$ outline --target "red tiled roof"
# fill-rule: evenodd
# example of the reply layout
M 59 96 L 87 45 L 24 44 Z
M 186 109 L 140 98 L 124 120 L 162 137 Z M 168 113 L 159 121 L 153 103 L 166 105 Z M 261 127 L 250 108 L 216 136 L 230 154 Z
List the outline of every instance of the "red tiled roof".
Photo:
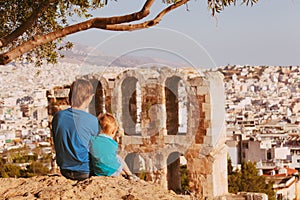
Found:
M 289 175 L 298 174 L 298 170 L 291 168 L 285 167 L 286 170 L 287 168 L 287 174 Z

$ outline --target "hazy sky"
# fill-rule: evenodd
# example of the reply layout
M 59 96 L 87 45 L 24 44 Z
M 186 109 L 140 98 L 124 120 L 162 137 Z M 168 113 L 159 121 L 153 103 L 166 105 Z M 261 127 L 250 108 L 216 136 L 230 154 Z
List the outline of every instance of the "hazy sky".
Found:
M 280 65 L 284 66 L 295 65 L 300 65 L 300 1 L 292 0 L 260 0 L 257 5 L 247 7 L 243 5 L 239 5 L 226 8 L 223 12 L 217 15 L 217 18 L 213 18 L 207 8 L 206 0 L 191 0 L 188 5 L 189 11 L 186 10 L 186 6 L 176 9 L 164 17 L 159 25 L 149 29 L 130 32 L 114 32 L 94 29 L 78 33 L 68 37 L 68 39 L 75 42 L 92 46 L 102 51 L 115 56 L 130 55 L 137 55 L 159 57 L 163 59 L 180 60 L 191 64 L 198 67 L 208 67 L 223 66 L 228 64 L 253 65 Z M 125 14 L 129 12 L 137 11 L 141 8 L 143 1 L 137 0 L 118 0 L 117 2 L 113 1 L 109 1 L 109 5 L 93 14 L 96 16 L 107 16 Z M 162 9 L 163 4 L 159 0 L 152 10 L 155 14 Z

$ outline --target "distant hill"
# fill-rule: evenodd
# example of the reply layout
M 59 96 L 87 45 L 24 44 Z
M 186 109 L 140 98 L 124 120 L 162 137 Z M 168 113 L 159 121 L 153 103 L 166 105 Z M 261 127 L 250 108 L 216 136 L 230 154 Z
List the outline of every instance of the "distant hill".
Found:
M 66 57 L 59 61 L 64 62 L 78 64 L 82 64 L 84 63 L 89 65 L 106 66 L 113 66 L 129 68 L 141 66 L 147 64 L 153 64 L 166 65 L 172 67 L 182 67 L 183 63 L 176 62 L 165 59 L 158 58 L 146 56 L 142 56 L 124 55 L 118 57 L 111 55 L 106 54 L 98 49 L 80 44 L 75 44 L 71 50 L 63 51 L 62 52 Z
M 131 68 L 145 66 L 145 65 L 152 66 L 161 66 L 163 65 L 171 67 L 181 67 L 184 65 L 179 62 L 177 63 L 159 58 L 143 56 L 135 56 L 129 55 L 117 57 L 110 55 L 108 55 L 92 47 L 77 44 L 70 50 L 61 52 L 65 55 L 65 58 L 59 59 L 58 64 L 47 64 L 37 67 L 29 63 L 20 63 L 12 62 L 4 66 L 1 66 L 0 77 L 0 97 L 13 97 L 17 96 L 18 98 L 21 96 L 30 95 L 32 91 L 36 90 L 52 88 L 56 86 L 69 85 L 74 81 L 76 77 L 97 72 L 103 71 L 109 67 L 118 67 Z

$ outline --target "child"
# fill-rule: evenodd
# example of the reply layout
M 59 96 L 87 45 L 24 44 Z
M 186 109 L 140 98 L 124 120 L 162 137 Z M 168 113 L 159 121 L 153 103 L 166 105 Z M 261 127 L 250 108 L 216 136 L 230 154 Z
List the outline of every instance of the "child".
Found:
M 116 133 L 118 129 L 117 123 L 113 115 L 107 113 L 105 114 L 101 114 L 97 117 L 101 127 L 101 132 L 96 136 L 91 137 L 91 148 L 90 152 L 92 157 L 92 163 L 93 173 L 98 176 L 116 176 L 123 175 L 129 179 L 137 180 L 139 178 L 132 174 L 124 160 L 117 155 L 118 143 L 114 139 Z

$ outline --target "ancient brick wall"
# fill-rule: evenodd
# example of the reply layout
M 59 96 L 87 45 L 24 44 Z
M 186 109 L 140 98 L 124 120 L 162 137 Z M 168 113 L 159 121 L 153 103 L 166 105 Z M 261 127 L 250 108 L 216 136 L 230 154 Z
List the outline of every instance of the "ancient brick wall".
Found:
M 180 175 L 180 166 L 185 157 L 191 191 L 201 198 L 212 199 L 227 194 L 227 150 L 225 146 L 225 101 L 223 84 L 221 75 L 217 72 L 202 73 L 196 69 L 190 68 L 174 69 L 167 67 L 142 68 L 111 70 L 96 74 L 92 74 L 82 77 L 92 81 L 95 89 L 95 96 L 90 107 L 90 113 L 97 114 L 103 112 L 110 112 L 117 118 L 119 125 L 118 137 L 119 147 L 119 153 L 125 160 L 133 172 L 137 174 L 144 173 L 147 180 L 159 183 L 162 187 L 176 191 L 181 190 Z

